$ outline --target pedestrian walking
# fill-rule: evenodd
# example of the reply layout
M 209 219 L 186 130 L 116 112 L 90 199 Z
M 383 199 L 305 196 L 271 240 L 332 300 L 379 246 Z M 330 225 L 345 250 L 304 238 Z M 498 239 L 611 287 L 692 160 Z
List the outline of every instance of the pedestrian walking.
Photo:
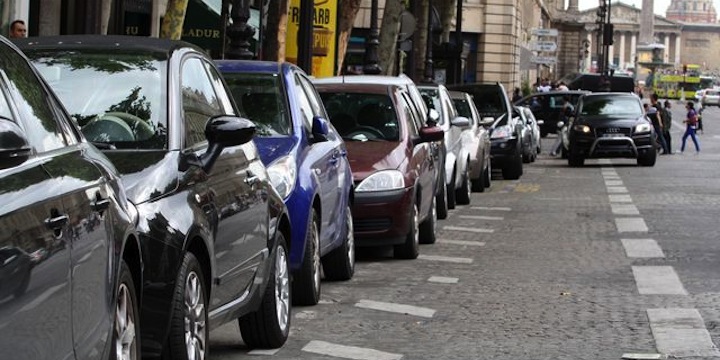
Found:
M 557 137 L 555 142 L 550 153 L 551 156 L 555 156 L 562 153 L 563 145 L 562 129 L 565 127 L 569 126 L 569 118 L 574 111 L 574 107 L 570 100 L 570 97 L 566 95 L 563 98 L 562 113 L 563 128 L 558 128 L 557 131 Z
M 696 149 L 696 154 L 699 154 L 700 150 L 699 142 L 696 137 L 696 131 L 698 120 L 698 115 L 694 108 L 694 104 L 692 101 L 688 101 L 686 105 L 687 112 L 686 119 L 682 122 L 686 123 L 686 130 L 682 138 L 681 153 L 683 153 L 685 148 L 686 142 L 687 137 L 691 137 Z
M 657 142 L 661 145 L 662 151 L 661 155 L 669 154 L 669 151 L 663 135 L 662 118 L 662 107 L 657 100 L 659 99 L 657 94 L 653 93 L 651 96 L 651 103 L 648 108 L 647 115 L 650 119 L 654 128 Z
M 672 154 L 671 137 L 670 129 L 672 128 L 672 114 L 671 110 L 672 106 L 670 101 L 666 100 L 663 105 L 662 121 L 663 127 L 663 135 L 665 139 L 669 153 Z
M 522 97 L 521 89 L 517 87 L 514 90 L 512 98 L 512 102 L 514 103 L 523 98 Z

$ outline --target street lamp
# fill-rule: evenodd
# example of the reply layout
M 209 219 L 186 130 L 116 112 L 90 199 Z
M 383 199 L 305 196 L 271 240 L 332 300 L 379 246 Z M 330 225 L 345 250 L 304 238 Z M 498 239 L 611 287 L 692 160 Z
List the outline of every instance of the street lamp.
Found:
M 429 83 L 434 82 L 433 56 L 433 43 L 432 36 L 433 28 L 432 30 L 433 24 L 432 12 L 433 7 L 432 0 L 429 0 L 428 3 L 427 26 L 427 41 L 425 61 L 424 77 L 423 81 Z
M 247 23 L 250 17 L 250 0 L 230 0 L 232 5 L 230 16 L 232 20 L 232 24 L 227 29 L 227 35 L 230 39 L 225 55 L 227 59 L 252 59 L 254 55 L 250 50 L 250 40 L 255 33 L 255 29 Z
M 379 64 L 378 50 L 379 44 L 379 31 L 377 23 L 378 21 L 378 0 L 372 0 L 371 7 L 370 33 L 366 40 L 365 47 L 363 73 L 368 74 L 379 74 L 383 71 Z

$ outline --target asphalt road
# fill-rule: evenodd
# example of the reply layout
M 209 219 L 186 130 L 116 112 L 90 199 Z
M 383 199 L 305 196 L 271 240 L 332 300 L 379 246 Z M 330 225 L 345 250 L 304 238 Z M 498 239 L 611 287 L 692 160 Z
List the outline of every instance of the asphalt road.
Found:
M 545 138 L 539 161 L 525 166 L 524 174 L 519 181 L 502 180 L 497 173 L 488 193 L 473 193 L 471 206 L 458 206 L 447 219 L 439 222 L 438 243 L 421 246 L 421 258 L 409 261 L 394 260 L 387 250 L 360 251 L 356 275 L 349 282 L 323 282 L 321 303 L 313 307 L 294 307 L 290 338 L 283 348 L 262 354 L 247 351 L 234 322 L 211 332 L 210 359 L 590 359 L 650 358 L 665 355 L 689 359 L 720 359 L 716 345 L 720 343 L 720 245 L 717 220 L 720 206 L 720 109 L 712 108 L 704 113 L 705 133 L 699 136 L 702 152 L 696 156 L 691 143 L 685 153 L 659 157 L 655 167 L 637 167 L 634 160 L 588 160 L 583 168 L 569 168 L 566 161 L 546 155 L 555 138 Z M 673 150 L 679 149 L 684 106 L 674 102 Z

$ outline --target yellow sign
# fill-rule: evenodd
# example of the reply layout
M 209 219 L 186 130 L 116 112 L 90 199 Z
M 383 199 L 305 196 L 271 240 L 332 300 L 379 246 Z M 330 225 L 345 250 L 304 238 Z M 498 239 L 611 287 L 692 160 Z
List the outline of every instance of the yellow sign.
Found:
M 314 7 L 313 55 L 312 66 L 312 75 L 316 77 L 329 77 L 335 75 L 335 68 L 337 28 L 337 6 L 338 0 L 314 0 Z M 288 16 L 288 23 L 286 49 L 286 58 L 288 62 L 297 63 L 298 50 L 297 37 L 299 29 L 300 7 L 300 0 L 291 0 L 290 8 Z

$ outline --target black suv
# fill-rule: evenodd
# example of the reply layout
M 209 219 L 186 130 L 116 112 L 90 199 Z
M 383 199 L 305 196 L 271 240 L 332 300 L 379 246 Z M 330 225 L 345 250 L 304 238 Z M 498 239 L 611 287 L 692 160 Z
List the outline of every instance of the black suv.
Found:
M 568 91 L 556 91 L 535 93 L 522 98 L 513 104 L 517 106 L 524 106 L 529 108 L 537 120 L 543 120 L 543 124 L 540 127 L 542 137 L 546 137 L 550 133 L 555 134 L 559 130 L 558 125 L 558 121 L 564 121 L 563 111 L 564 107 L 564 98 L 569 98 L 572 105 L 575 107 L 580 96 L 590 92 L 581 90 L 570 90 Z
M 524 145 L 523 132 L 524 125 L 508 98 L 504 86 L 499 83 L 475 83 L 473 84 L 451 85 L 447 89 L 465 92 L 471 94 L 480 116 L 484 120 L 490 116 L 495 120 L 490 128 L 491 146 L 491 166 L 502 170 L 503 179 L 516 180 L 523 174 L 523 164 L 522 157 Z
M 653 166 L 656 161 L 657 152 L 653 142 L 655 135 L 652 124 L 645 115 L 641 101 L 636 95 L 628 93 L 594 93 L 581 96 L 575 112 L 570 120 L 569 129 L 569 138 L 568 161 L 570 166 L 581 166 L 586 158 L 636 158 L 639 165 L 646 166 Z

